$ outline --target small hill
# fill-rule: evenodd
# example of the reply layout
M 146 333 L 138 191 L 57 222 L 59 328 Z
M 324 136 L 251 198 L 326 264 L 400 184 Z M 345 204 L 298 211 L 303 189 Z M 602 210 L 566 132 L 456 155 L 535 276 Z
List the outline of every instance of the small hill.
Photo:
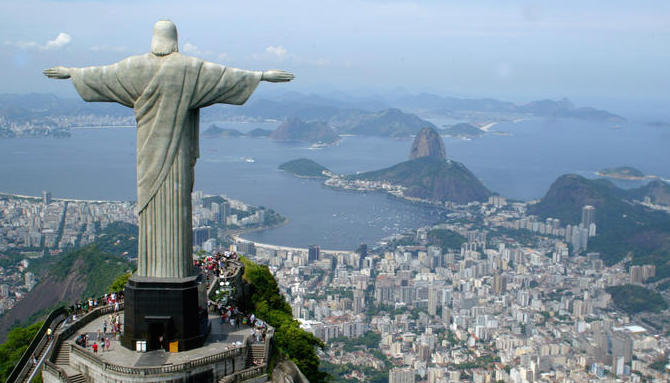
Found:
M 454 137 L 458 137 L 471 138 L 478 137 L 484 134 L 484 133 L 481 129 L 476 127 L 471 124 L 467 123 L 459 123 L 441 130 L 442 132 L 447 135 Z
M 491 193 L 463 164 L 455 161 L 438 159 L 429 157 L 424 157 L 413 160 L 406 161 L 385 169 L 349 176 L 350 179 L 358 179 L 380 181 L 384 181 L 407 187 L 406 196 L 434 201 L 450 201 L 458 203 L 463 203 L 486 200 Z
M 641 171 L 632 167 L 623 166 L 621 167 L 610 168 L 602 169 L 596 173 L 600 176 L 613 178 L 628 179 L 643 179 L 646 175 Z
M 598 230 L 597 236 L 590 240 L 588 250 L 600 253 L 601 258 L 609 265 L 615 264 L 628 255 L 632 257 L 633 264 L 656 264 L 656 280 L 670 276 L 670 218 L 667 213 L 650 209 L 633 202 L 636 196 L 644 193 L 645 187 L 628 191 L 618 188 L 608 180 L 602 179 L 591 180 L 577 175 L 563 175 L 556 180 L 539 203 L 529 206 L 529 213 L 545 218 L 552 217 L 561 219 L 562 224 L 578 224 L 581 218 L 581 210 L 584 205 L 591 205 L 595 207 L 595 220 Z
M 330 170 L 315 162 L 309 159 L 302 158 L 280 164 L 278 168 L 294 175 L 301 177 L 317 177 L 315 178 L 327 177 L 323 172 L 330 172 Z
M 215 125 L 210 125 L 208 129 L 204 131 L 202 135 L 205 137 L 213 138 L 220 137 L 236 137 L 243 136 L 243 133 L 239 131 L 234 129 L 222 128 Z
M 409 159 L 412 160 L 419 158 L 428 157 L 442 160 L 446 159 L 445 147 L 442 139 L 436 131 L 436 130 L 430 127 L 427 127 L 422 129 L 415 138 L 410 151 Z
M 303 141 L 311 143 L 331 144 L 337 142 L 339 138 L 338 134 L 324 122 L 320 121 L 306 122 L 296 118 L 291 118 L 283 123 L 274 131 L 270 134 L 270 138 L 281 141 Z
M 426 127 L 436 129 L 435 125 L 418 117 L 415 114 L 405 113 L 398 109 L 393 108 L 374 113 L 366 113 L 358 111 L 338 114 L 329 121 L 337 130 L 341 134 L 351 134 L 369 136 L 398 137 L 409 137 L 416 134 L 422 129 Z

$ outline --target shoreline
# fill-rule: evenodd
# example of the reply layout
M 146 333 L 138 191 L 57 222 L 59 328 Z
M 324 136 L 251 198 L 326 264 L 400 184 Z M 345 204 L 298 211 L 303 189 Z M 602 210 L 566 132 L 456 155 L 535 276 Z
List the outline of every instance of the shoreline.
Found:
M 662 178 L 656 175 L 633 176 L 629 176 L 616 174 L 610 174 L 604 173 L 601 171 L 597 171 L 594 173 L 598 176 L 602 177 L 622 180 L 635 181 L 642 181 L 647 180 L 662 179 Z

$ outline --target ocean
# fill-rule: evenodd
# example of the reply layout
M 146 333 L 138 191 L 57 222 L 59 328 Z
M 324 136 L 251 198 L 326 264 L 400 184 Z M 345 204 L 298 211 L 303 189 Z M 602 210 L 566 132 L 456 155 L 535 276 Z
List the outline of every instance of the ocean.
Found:
M 333 190 L 325 187 L 317 180 L 297 178 L 276 169 L 280 163 L 303 157 L 309 158 L 338 173 L 351 173 L 388 167 L 407 159 L 412 141 L 385 138 L 346 136 L 335 146 L 315 149 L 304 143 L 279 143 L 266 138 L 235 137 L 201 138 L 201 155 L 196 167 L 195 189 L 211 194 L 224 194 L 254 205 L 272 208 L 289 219 L 289 223 L 275 229 L 246 234 L 245 238 L 260 242 L 299 247 L 316 244 L 326 249 L 352 250 L 362 243 L 373 243 L 387 236 L 439 221 L 443 211 L 397 199 L 381 193 L 362 193 Z M 616 127 L 612 124 L 572 120 L 555 120 L 539 119 L 495 124 L 487 135 L 470 140 L 444 138 L 447 157 L 464 163 L 489 189 L 511 199 L 527 200 L 541 198 L 555 179 L 562 174 L 572 173 L 594 178 L 597 170 L 608 167 L 633 166 L 646 173 L 670 178 L 670 129 L 632 122 Z M 54 197 L 105 200 L 134 200 L 136 196 L 136 144 L 134 128 L 73 128 L 71 138 L 25 138 L 0 140 L 0 192 L 39 195 L 43 189 L 52 192 Z M 246 131 L 256 128 L 274 129 L 279 123 L 218 122 L 218 126 Z M 639 186 L 639 182 L 615 181 L 621 187 Z M 205 122 L 200 130 L 205 131 L 209 124 Z

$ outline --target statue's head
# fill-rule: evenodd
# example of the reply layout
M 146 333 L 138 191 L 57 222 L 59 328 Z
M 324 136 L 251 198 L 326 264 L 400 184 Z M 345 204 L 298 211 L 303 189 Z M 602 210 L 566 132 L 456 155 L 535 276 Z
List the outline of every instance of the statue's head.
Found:
M 154 26 L 152 42 L 152 52 L 154 55 L 161 56 L 167 55 L 174 52 L 178 52 L 178 45 L 177 30 L 175 24 L 168 20 L 159 20 Z

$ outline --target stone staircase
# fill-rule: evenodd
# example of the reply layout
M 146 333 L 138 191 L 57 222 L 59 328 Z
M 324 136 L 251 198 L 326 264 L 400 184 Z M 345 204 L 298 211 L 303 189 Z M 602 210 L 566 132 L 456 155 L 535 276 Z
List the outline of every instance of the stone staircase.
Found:
M 68 366 L 69 364 L 70 345 L 66 342 L 62 342 L 60 346 L 56 352 L 56 359 L 55 364 L 59 366 Z
M 77 374 L 69 377 L 69 382 L 74 383 L 87 383 L 87 380 L 85 376 L 81 374 Z
M 261 343 L 262 344 L 252 344 L 247 355 L 247 359 L 246 363 L 247 367 L 254 366 L 254 361 L 260 359 L 261 363 L 266 362 L 265 351 L 265 344 Z

